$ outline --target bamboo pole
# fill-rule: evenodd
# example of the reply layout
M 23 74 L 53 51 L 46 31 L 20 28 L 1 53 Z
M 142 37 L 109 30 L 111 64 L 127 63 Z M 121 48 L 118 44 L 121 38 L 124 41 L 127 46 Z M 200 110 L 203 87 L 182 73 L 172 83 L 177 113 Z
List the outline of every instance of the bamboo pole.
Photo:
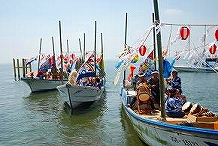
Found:
M 104 54 L 103 49 L 103 37 L 101 32 L 101 57 L 100 68 L 101 70 L 100 77 L 104 77 L 105 76 L 104 65 L 104 57 L 103 52 Z
M 124 50 L 127 46 L 127 14 L 126 12 L 125 25 L 125 30 L 124 43 Z M 126 71 L 127 70 L 124 70 L 123 75 L 123 87 L 125 87 Z
M 97 26 L 97 22 L 95 20 L 95 30 L 94 43 L 94 72 L 96 76 L 96 40 Z
M 159 68 L 159 76 L 160 92 L 160 96 L 161 100 L 160 98 L 161 104 L 161 116 L 163 121 L 167 120 L 166 119 L 165 114 L 165 104 L 164 99 L 165 101 L 164 96 L 164 86 L 163 69 L 163 65 L 162 48 L 161 35 L 161 31 L 158 31 L 157 36 L 157 46 L 158 52 Z M 155 20 L 156 25 L 159 25 L 160 21 L 159 16 L 158 4 L 157 0 L 153 0 L 154 4 Z
M 79 45 L 80 51 L 80 55 L 82 59 L 82 63 L 83 61 L 82 52 L 81 41 L 79 37 Z
M 84 40 L 83 53 L 83 59 L 82 57 L 83 61 L 84 63 L 85 61 L 85 46 L 86 48 L 85 43 L 85 32 L 84 34 Z
M 55 67 L 56 67 L 56 63 L 55 52 L 54 42 L 54 38 L 52 36 L 52 46 L 53 50 L 54 62 Z
M 67 38 L 67 54 L 69 54 L 69 42 Z
M 157 62 L 156 64 L 157 59 L 155 59 L 156 57 L 156 36 L 155 29 L 157 28 L 153 27 L 153 40 L 154 54 L 154 62 L 155 70 L 157 70 Z M 155 17 L 153 12 L 152 14 L 152 20 L 154 24 L 155 22 Z
M 39 71 L 40 63 L 41 51 L 42 42 L 42 38 L 40 38 L 40 46 L 38 59 L 38 73 Z
M 60 46 L 61 60 L 61 69 L 62 71 L 60 75 L 63 76 L 63 57 L 62 44 L 61 30 L 61 21 L 59 21 L 59 27 L 60 41 Z M 63 83 L 63 77 L 61 77 L 62 81 L 62 85 Z

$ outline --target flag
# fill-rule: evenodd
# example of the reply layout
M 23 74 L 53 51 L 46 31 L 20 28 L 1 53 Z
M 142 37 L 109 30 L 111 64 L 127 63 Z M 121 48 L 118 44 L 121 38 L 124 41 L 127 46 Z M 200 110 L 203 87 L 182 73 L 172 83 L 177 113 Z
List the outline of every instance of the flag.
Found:
M 151 59 L 154 60 L 154 51 L 151 51 L 149 55 L 146 57 Z
M 26 59 L 25 64 L 28 65 L 32 63 L 32 62 L 37 60 L 37 57 L 31 57 L 30 59 Z
M 94 54 L 92 53 L 89 57 L 81 66 L 78 71 L 77 80 L 78 81 L 83 78 L 86 77 L 92 77 L 96 76 L 94 70 Z
M 51 57 L 46 60 L 41 64 L 39 69 L 40 71 L 47 70 L 51 68 L 51 61 L 53 57 L 54 56 Z

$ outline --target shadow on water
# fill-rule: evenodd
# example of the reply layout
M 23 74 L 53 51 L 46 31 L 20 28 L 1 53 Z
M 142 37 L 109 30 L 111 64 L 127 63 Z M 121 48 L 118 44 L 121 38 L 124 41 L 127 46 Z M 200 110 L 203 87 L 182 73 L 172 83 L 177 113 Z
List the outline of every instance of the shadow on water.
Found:
M 134 146 L 132 145 L 141 146 L 149 146 L 143 142 L 138 136 L 138 135 L 134 129 L 132 124 L 131 123 L 130 119 L 128 118 L 122 106 L 120 108 L 121 118 L 121 122 L 123 127 L 125 131 L 125 134 L 128 146 Z

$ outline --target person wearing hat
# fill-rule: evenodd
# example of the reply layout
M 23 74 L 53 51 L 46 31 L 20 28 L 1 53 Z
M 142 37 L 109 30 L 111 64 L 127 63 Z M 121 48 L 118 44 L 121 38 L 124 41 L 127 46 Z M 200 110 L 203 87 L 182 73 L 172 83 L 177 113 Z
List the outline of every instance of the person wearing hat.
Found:
M 176 95 L 178 90 L 179 89 L 174 88 L 170 88 L 172 89 L 169 89 L 169 94 L 166 100 L 165 105 L 166 115 L 169 117 L 177 118 L 181 118 L 185 116 L 185 114 L 182 110 L 182 107 L 184 103 L 183 99 L 181 98 Z
M 138 76 L 137 86 L 142 83 L 146 83 L 147 82 L 145 78 L 144 73 L 140 73 Z
M 154 104 L 157 103 L 159 107 L 160 105 L 160 96 L 159 81 L 159 72 L 155 70 L 155 71 L 152 72 L 152 76 L 148 81 L 148 83 L 150 87 L 152 95 L 153 98 L 154 96 L 153 102 Z
M 173 70 L 171 74 L 172 75 L 172 79 L 168 82 L 171 87 L 174 88 L 178 89 L 181 95 L 182 92 L 181 85 L 181 79 L 178 75 L 178 74 L 177 70 Z

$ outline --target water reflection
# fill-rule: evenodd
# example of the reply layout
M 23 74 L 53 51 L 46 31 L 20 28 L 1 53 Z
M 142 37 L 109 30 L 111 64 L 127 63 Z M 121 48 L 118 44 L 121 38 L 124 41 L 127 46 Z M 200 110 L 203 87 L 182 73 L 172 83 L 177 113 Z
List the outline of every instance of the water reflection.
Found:
M 59 130 L 61 137 L 64 142 L 65 145 L 72 145 L 79 146 L 84 145 L 82 146 L 89 145 L 97 145 L 101 146 L 106 145 L 104 140 L 102 138 L 103 135 L 105 135 L 104 129 L 105 123 L 103 117 L 103 115 L 107 108 L 105 102 L 106 104 L 106 96 L 104 93 L 104 96 L 99 101 L 94 103 L 91 105 L 87 105 L 87 107 L 80 108 L 75 110 L 73 114 L 69 113 L 69 108 L 65 105 L 64 109 L 59 116 Z M 67 110 L 68 112 L 65 111 Z
M 131 125 L 131 123 L 129 119 L 125 113 L 125 112 L 122 106 L 120 108 L 121 118 L 121 122 L 123 127 L 125 131 L 125 134 L 127 142 L 126 141 L 127 145 L 128 146 L 134 146 L 132 145 L 141 146 L 149 146 L 147 145 L 141 141 L 141 140 L 138 136 L 133 127 L 133 125 Z

